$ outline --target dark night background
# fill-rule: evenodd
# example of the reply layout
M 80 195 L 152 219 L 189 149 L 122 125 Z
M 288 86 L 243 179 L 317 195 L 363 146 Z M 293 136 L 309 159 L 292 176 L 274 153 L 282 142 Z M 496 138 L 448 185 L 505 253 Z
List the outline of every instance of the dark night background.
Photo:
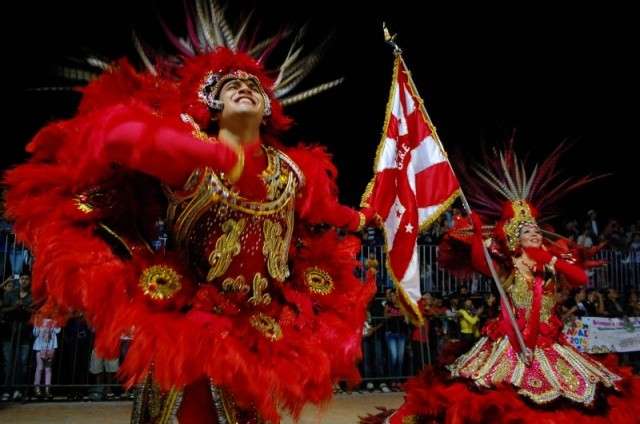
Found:
M 232 1 L 227 15 L 230 22 L 252 8 L 265 33 L 283 26 L 309 24 L 307 47 L 312 47 L 334 32 L 323 62 L 300 89 L 341 76 L 348 78 L 342 86 L 289 109 L 297 124 L 286 139 L 291 143 L 299 139 L 325 144 L 334 155 L 340 174 L 341 198 L 347 203 L 355 206 L 371 174 L 374 152 L 380 137 L 392 70 L 392 51 L 382 40 L 381 22 L 386 21 L 403 49 L 406 61 L 443 142 L 455 162 L 474 160 L 481 143 L 502 143 L 515 128 L 517 150 L 539 160 L 564 138 L 574 140 L 576 144 L 564 161 L 567 175 L 610 173 L 615 175 L 593 184 L 564 202 L 566 213 L 580 218 L 589 207 L 599 210 L 601 217 L 614 216 L 628 220 L 640 218 L 635 206 L 638 181 L 638 167 L 635 124 L 638 113 L 638 29 L 629 10 L 597 6 L 553 7 L 540 4 L 521 10 L 462 6 L 442 7 L 442 3 L 399 1 L 374 3 L 338 1 L 303 2 Z M 2 170 L 24 159 L 23 147 L 36 130 L 50 120 L 71 116 L 79 98 L 76 94 L 32 92 L 27 89 L 50 84 L 54 66 L 93 50 L 110 57 L 134 54 L 130 36 L 132 27 L 149 45 L 166 46 L 154 9 L 167 18 L 173 28 L 181 26 L 182 1 L 114 1 L 25 2 L 4 14 L 5 42 L 3 68 L 11 74 L 5 77 L 5 132 L 0 163 Z

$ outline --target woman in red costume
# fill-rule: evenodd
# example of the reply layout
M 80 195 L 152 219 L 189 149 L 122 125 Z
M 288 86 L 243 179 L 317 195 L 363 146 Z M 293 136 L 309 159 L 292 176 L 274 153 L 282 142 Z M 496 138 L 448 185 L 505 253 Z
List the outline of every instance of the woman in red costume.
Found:
M 237 49 L 237 42 L 213 3 L 211 22 L 187 23 L 193 37 L 178 44 L 184 54 L 173 58 L 145 59 L 149 70 L 137 73 L 127 61 L 120 61 L 85 88 L 77 116 L 69 120 L 52 123 L 40 131 L 27 147 L 33 158 L 7 173 L 7 213 L 15 222 L 16 234 L 29 245 L 37 259 L 33 269 L 34 295 L 67 311 L 82 311 L 96 330 L 96 350 L 103 358 L 116 357 L 120 336 L 133 328 L 134 336 L 120 374 L 128 385 L 141 384 L 131 421 L 138 423 L 277 423 L 282 409 L 297 417 L 306 402 L 321 403 L 329 399 L 337 380 L 357 380 L 361 333 L 367 303 L 374 290 L 373 282 L 363 283 L 353 275 L 360 241 L 352 235 L 338 236 L 334 226 L 356 232 L 370 217 L 338 203 L 335 184 L 336 171 L 324 149 L 317 147 L 284 148 L 276 136 L 290 124 L 278 100 L 305 73 L 308 64 L 287 56 L 288 67 L 283 65 L 276 80 L 270 78 L 259 61 Z M 155 223 L 165 218 L 171 237 L 166 247 L 154 250 L 149 245 L 157 236 Z M 198 2 L 199 9 L 210 3 Z
M 501 306 L 501 315 L 483 328 L 483 337 L 467 352 L 447 366 L 449 376 L 430 370 L 408 383 L 405 404 L 385 420 L 391 424 L 432 422 L 455 423 L 637 423 L 640 409 L 634 397 L 640 387 L 640 381 L 627 370 L 604 364 L 593 358 L 574 349 L 562 336 L 562 323 L 557 316 L 555 294 L 561 285 L 579 286 L 587 283 L 583 252 L 572 251 L 564 241 L 549 242 L 537 222 L 538 210 L 534 205 L 544 208 L 557 200 L 558 195 L 589 181 L 588 177 L 576 181 L 553 185 L 558 156 L 565 149 L 561 146 L 527 178 L 524 166 L 511 150 L 496 155 L 483 167 L 477 169 L 475 178 L 468 178 L 467 188 L 472 194 L 471 200 L 485 216 L 499 216 L 498 220 L 489 234 L 482 234 L 482 223 L 474 212 L 471 221 L 461 217 L 445 237 L 440 247 L 440 262 L 451 271 L 475 271 L 491 276 L 481 244 L 487 246 L 508 298 Z M 525 352 L 521 348 L 506 309 L 511 308 L 525 345 Z M 491 191 L 499 193 L 507 201 L 491 198 Z M 375 423 L 382 415 L 364 420 Z

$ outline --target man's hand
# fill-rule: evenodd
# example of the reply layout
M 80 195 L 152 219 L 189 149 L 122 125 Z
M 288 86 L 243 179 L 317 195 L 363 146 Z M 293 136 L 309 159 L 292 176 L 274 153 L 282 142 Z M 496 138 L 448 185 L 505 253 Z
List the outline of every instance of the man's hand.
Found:
M 381 218 L 372 207 L 368 206 L 360 209 L 359 212 L 361 218 L 360 225 L 357 231 L 361 231 L 365 226 L 372 226 L 379 227 L 381 224 Z

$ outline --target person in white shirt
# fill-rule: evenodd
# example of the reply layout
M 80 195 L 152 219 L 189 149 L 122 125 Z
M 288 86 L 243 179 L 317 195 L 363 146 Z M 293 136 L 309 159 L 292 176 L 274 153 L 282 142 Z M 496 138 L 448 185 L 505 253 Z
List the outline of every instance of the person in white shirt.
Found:
M 45 376 L 45 393 L 47 397 L 51 397 L 50 387 L 51 383 L 51 369 L 55 352 L 58 346 L 57 339 L 57 335 L 61 330 L 51 318 L 45 318 L 39 324 L 33 328 L 33 333 L 36 338 L 34 342 L 33 349 L 36 353 L 36 367 L 34 379 L 34 388 L 36 396 L 41 396 L 41 390 L 40 388 L 43 369 Z

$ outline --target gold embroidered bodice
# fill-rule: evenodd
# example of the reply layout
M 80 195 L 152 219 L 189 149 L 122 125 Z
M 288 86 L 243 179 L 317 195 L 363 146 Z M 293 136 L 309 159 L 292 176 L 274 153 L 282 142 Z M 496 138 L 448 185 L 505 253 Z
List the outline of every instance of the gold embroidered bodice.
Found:
M 223 177 L 209 168 L 199 169 L 193 172 L 182 193 L 169 193 L 170 201 L 168 217 L 175 243 L 186 253 L 189 262 L 202 282 L 219 283 L 223 290 L 251 294 L 250 304 L 269 303 L 270 298 L 266 290 L 269 282 L 263 277 L 267 275 L 278 281 L 283 281 L 289 276 L 288 255 L 294 224 L 294 212 L 296 192 L 304 182 L 302 173 L 294 162 L 282 152 L 271 147 L 263 146 L 267 161 L 267 166 L 255 183 L 264 183 L 266 195 L 263 200 L 250 200 L 237 191 Z
M 507 290 L 513 305 L 517 309 L 524 310 L 528 319 L 532 307 L 534 288 L 534 276 L 530 271 L 526 270 L 514 263 L 514 270 L 511 276 L 507 280 L 509 283 Z M 546 323 L 552 315 L 555 304 L 555 293 L 553 281 L 550 279 L 544 283 L 541 304 L 540 315 L 540 321 Z

